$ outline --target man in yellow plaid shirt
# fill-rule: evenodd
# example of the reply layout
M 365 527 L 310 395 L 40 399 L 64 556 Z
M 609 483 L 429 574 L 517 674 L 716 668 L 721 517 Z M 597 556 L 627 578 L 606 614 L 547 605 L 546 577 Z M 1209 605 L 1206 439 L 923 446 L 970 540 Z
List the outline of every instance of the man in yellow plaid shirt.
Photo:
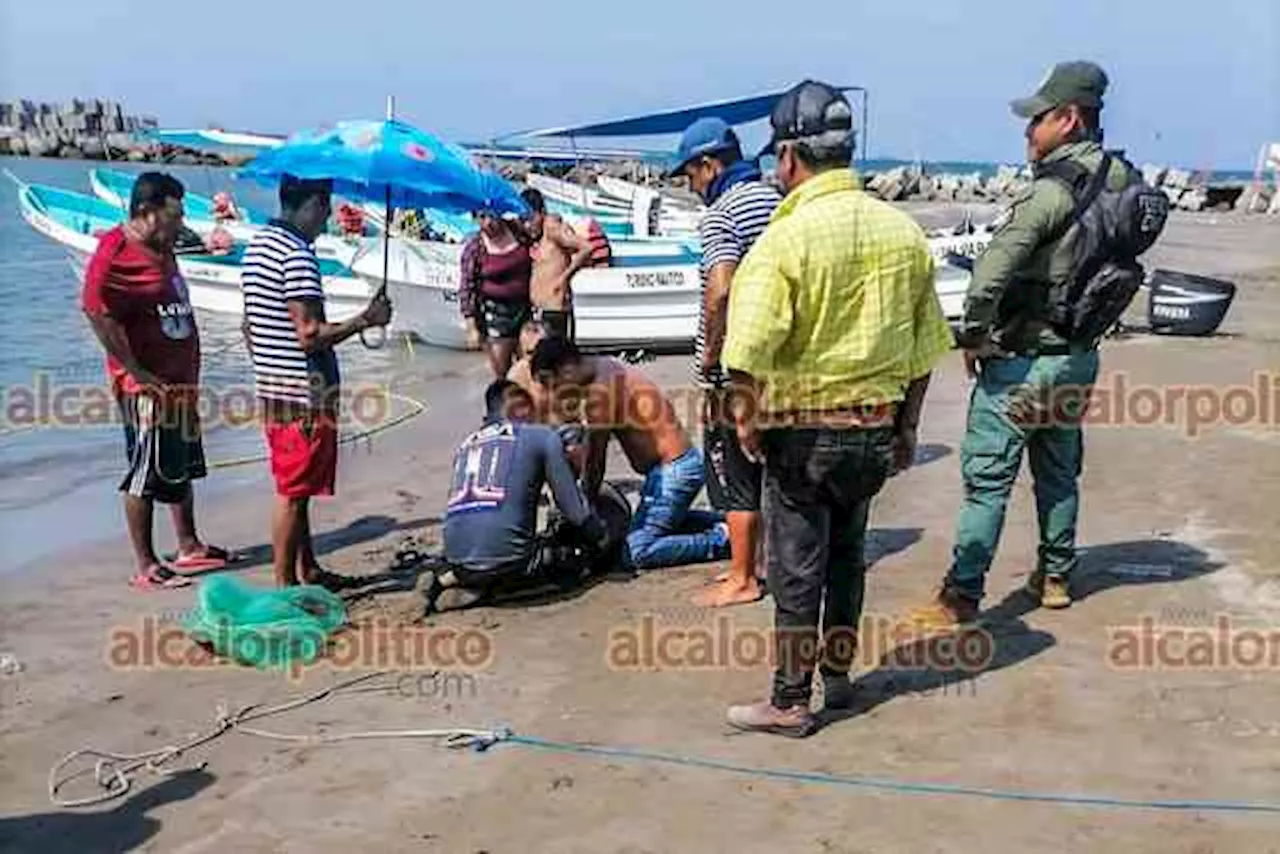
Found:
M 889 476 L 912 464 L 917 426 L 931 369 L 953 342 L 933 288 L 933 264 L 923 232 L 909 216 L 863 193 L 849 164 L 853 153 L 852 109 L 837 89 L 807 80 L 783 95 L 771 114 L 772 138 L 765 152 L 777 157 L 777 175 L 788 194 L 735 274 L 730 291 L 728 329 L 721 359 L 739 393 L 731 403 L 743 451 L 764 462 L 764 499 L 769 589 L 775 599 L 776 663 L 771 700 L 729 708 L 729 722 L 740 728 L 804 737 L 817 726 L 809 706 L 815 665 L 822 672 L 826 707 L 848 707 L 853 697 L 849 679 L 865 587 L 864 541 L 871 501 Z

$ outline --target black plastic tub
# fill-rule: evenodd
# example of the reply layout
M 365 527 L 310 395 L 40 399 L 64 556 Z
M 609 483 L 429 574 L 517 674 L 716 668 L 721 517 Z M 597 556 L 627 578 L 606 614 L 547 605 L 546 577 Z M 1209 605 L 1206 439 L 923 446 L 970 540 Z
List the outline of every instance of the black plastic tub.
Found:
M 1149 279 L 1148 322 L 1153 333 L 1188 336 L 1203 336 L 1213 334 L 1221 324 L 1235 296 L 1236 287 L 1233 283 L 1223 280 L 1173 271 L 1158 269 L 1151 272 Z

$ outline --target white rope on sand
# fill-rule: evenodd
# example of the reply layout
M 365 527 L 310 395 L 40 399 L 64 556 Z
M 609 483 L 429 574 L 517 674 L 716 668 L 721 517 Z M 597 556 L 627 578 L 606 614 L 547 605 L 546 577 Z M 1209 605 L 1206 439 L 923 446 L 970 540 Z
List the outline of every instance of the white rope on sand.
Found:
M 159 775 L 171 775 L 204 768 L 205 762 L 179 769 L 164 767 L 189 751 L 208 743 L 231 731 L 261 738 L 299 744 L 316 745 L 358 740 L 398 738 L 436 739 L 445 748 L 486 748 L 510 735 L 504 730 L 460 728 L 356 731 L 332 734 L 303 734 L 281 733 L 249 727 L 247 723 L 287 712 L 340 694 L 387 689 L 391 686 L 364 684 L 388 675 L 391 671 L 380 671 L 339 682 L 311 694 L 275 705 L 250 704 L 232 713 L 225 704 L 219 704 L 213 727 L 180 743 L 138 753 L 117 753 L 88 747 L 71 752 L 51 768 L 48 780 L 49 799 L 56 805 L 65 808 L 89 806 L 120 798 L 130 791 L 134 776 L 144 770 Z M 60 797 L 59 792 L 71 782 L 91 773 L 101 790 L 98 794 L 76 799 Z M 95 759 L 94 765 L 64 774 L 66 767 L 79 759 Z

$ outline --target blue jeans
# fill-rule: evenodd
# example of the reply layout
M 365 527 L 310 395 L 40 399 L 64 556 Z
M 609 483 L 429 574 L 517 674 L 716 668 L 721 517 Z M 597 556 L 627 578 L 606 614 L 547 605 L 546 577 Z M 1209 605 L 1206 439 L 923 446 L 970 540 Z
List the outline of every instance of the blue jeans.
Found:
M 721 514 L 690 510 L 691 505 L 704 484 L 704 465 L 701 451 L 691 448 L 671 462 L 655 467 L 646 475 L 639 504 L 626 539 L 626 560 L 634 569 L 653 569 L 723 559 L 729 556 L 729 543 L 726 531 L 713 527 L 724 518 Z

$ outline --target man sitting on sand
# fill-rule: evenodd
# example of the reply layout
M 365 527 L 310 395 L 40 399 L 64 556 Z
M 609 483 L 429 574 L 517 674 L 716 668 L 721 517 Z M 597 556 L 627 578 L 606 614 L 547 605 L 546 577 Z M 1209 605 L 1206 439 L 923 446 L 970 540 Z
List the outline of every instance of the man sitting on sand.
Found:
M 557 215 L 547 215 L 543 195 L 537 190 L 530 187 L 521 194 L 531 212 L 525 223 L 526 233 L 534 242 L 530 249 L 533 265 L 530 289 L 530 296 L 535 312 L 549 334 L 573 339 L 574 333 L 571 280 L 574 275 L 591 262 L 592 246 L 587 238 L 579 235 Z
M 559 435 L 550 427 L 532 422 L 532 402 L 527 393 L 509 380 L 495 380 L 485 392 L 485 426 L 465 438 L 455 453 L 444 527 L 444 556 L 451 569 L 429 580 L 427 590 L 428 610 L 451 610 L 478 604 L 504 588 L 526 585 L 531 581 L 551 581 L 568 568 L 543 566 L 537 528 L 538 502 L 545 485 L 549 485 L 556 506 L 571 529 L 572 537 L 590 553 L 601 554 L 609 549 L 608 529 L 583 496 Z
M 568 422 L 581 421 L 587 429 L 584 486 L 588 499 L 595 498 L 603 478 L 609 436 L 615 435 L 634 470 L 645 477 L 641 500 L 628 533 L 625 556 L 631 567 L 642 570 L 724 559 L 729 556 L 728 531 L 721 514 L 689 509 L 704 483 L 702 453 L 692 445 L 667 396 L 641 372 L 611 357 L 582 355 L 572 341 L 549 336 L 536 346 L 531 362 L 532 376 L 551 391 L 553 418 Z

